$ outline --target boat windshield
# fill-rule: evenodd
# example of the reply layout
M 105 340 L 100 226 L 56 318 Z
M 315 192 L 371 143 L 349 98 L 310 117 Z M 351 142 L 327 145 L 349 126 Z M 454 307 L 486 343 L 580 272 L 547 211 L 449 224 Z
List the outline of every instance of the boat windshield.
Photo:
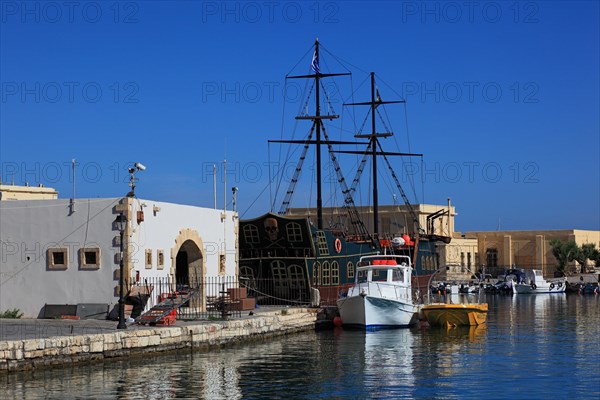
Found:
M 386 282 L 387 280 L 387 270 L 385 269 L 373 269 L 372 280 L 374 282 Z
M 401 270 L 397 269 L 393 271 L 393 276 L 392 280 L 395 282 L 400 282 L 404 281 L 404 278 L 403 273 Z
M 359 272 L 358 270 L 356 282 L 359 283 L 363 283 L 367 281 L 367 271 L 365 270 L 360 270 Z

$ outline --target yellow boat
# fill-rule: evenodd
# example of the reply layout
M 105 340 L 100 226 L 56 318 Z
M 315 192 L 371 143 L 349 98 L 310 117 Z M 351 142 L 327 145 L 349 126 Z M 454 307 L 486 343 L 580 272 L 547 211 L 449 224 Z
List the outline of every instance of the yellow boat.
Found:
M 438 303 L 433 303 L 422 306 L 422 311 L 430 326 L 443 326 L 447 327 L 466 326 L 476 326 L 486 323 L 488 308 L 488 303 L 477 303 L 454 304 Z

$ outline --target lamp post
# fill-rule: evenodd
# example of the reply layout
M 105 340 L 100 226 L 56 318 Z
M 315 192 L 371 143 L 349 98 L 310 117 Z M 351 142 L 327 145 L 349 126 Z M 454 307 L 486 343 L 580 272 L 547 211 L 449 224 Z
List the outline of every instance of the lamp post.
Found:
M 120 259 L 119 272 L 119 298 L 118 313 L 119 321 L 116 329 L 128 329 L 125 322 L 124 309 L 124 299 L 123 295 L 124 291 L 124 261 L 123 242 L 124 234 L 126 227 L 127 223 L 127 219 L 122 213 L 116 216 L 115 223 L 117 228 L 120 232 Z

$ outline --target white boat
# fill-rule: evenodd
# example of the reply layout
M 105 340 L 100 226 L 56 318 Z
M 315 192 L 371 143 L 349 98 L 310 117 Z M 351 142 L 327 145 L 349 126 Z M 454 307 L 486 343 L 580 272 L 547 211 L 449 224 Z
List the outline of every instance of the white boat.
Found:
M 564 293 L 566 288 L 566 282 L 564 278 L 549 280 L 544 279 L 542 270 L 537 270 L 523 270 L 521 275 L 518 275 L 517 282 L 513 281 L 512 288 L 514 294 L 530 294 L 553 293 Z
M 336 300 L 343 326 L 366 329 L 393 328 L 407 327 L 417 322 L 420 306 L 413 301 L 411 280 L 412 274 L 412 267 L 410 257 L 401 255 L 373 255 L 361 257 L 356 270 L 355 283 L 349 290 L 346 296 Z

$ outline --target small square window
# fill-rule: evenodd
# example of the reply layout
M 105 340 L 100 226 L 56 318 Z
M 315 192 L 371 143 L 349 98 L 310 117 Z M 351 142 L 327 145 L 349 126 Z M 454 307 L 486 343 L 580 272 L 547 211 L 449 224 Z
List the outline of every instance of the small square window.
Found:
M 55 252 L 53 253 L 52 254 L 52 263 L 56 265 L 64 265 L 66 264 L 65 259 L 65 253 L 63 252 Z
M 85 270 L 94 270 L 100 268 L 100 248 L 81 248 L 80 251 L 80 269 Z
M 68 265 L 68 248 L 49 248 L 47 251 L 47 266 L 49 270 L 63 270 L 67 269 Z
M 164 251 L 162 250 L 157 250 L 157 269 L 161 270 L 164 269 Z

